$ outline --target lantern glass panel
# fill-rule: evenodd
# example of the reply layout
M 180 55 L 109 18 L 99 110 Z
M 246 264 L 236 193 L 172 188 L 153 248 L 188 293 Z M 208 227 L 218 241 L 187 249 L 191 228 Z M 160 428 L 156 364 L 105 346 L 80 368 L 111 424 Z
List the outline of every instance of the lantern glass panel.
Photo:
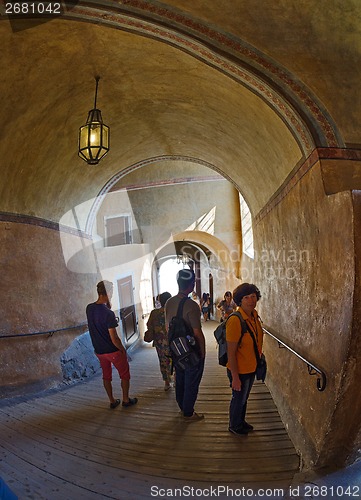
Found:
M 109 127 L 105 125 L 103 125 L 103 145 L 105 148 L 109 148 Z
M 102 125 L 97 123 L 98 124 L 94 124 L 90 125 L 89 144 L 90 147 L 100 146 L 101 144 L 101 135 Z
M 79 149 L 81 149 L 81 150 L 87 147 L 88 143 L 88 126 L 85 125 L 80 128 L 79 137 Z

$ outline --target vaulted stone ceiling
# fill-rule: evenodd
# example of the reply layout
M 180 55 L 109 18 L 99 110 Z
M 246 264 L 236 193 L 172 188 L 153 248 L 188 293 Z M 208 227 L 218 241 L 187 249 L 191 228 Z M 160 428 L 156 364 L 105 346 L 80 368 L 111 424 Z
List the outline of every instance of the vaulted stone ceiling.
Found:
M 31 215 L 57 221 L 73 207 L 94 197 L 120 171 L 131 171 L 147 162 L 168 161 L 170 176 L 189 162 L 210 166 L 230 180 L 243 192 L 254 214 L 261 209 L 296 166 L 306 158 L 315 147 L 341 147 L 360 144 L 359 124 L 361 107 L 360 92 L 361 4 L 358 0 L 330 1 L 307 0 L 259 1 L 238 0 L 215 2 L 200 0 L 173 0 L 163 3 L 153 1 L 125 0 L 121 2 L 80 2 L 62 16 L 47 22 L 19 20 L 12 24 L 3 15 L 0 22 L 1 104 L 1 171 L 0 211 Z M 98 166 L 88 167 L 77 155 L 77 133 L 93 104 L 96 74 L 101 76 L 98 101 L 105 123 L 111 127 L 111 151 Z

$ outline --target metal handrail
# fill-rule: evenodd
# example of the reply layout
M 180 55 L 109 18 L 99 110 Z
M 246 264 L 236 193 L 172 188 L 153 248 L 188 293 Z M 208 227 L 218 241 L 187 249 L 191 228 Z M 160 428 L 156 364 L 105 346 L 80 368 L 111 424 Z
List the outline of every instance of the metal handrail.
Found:
M 267 328 L 263 327 L 263 331 L 268 335 L 275 339 L 278 343 L 280 348 L 286 348 L 304 362 L 307 366 L 309 375 L 317 375 L 317 389 L 321 392 L 325 390 L 327 381 L 326 379 L 326 375 L 323 371 L 307 360 L 289 346 L 282 341 L 268 330 Z
M 39 335 L 48 335 L 50 338 L 54 333 L 73 329 L 79 328 L 87 326 L 87 323 L 84 323 L 77 325 L 63 328 L 59 329 L 53 329 L 48 331 L 29 333 L 22 334 L 6 335 L 0 335 L 0 339 L 3 338 L 12 338 L 25 337 Z

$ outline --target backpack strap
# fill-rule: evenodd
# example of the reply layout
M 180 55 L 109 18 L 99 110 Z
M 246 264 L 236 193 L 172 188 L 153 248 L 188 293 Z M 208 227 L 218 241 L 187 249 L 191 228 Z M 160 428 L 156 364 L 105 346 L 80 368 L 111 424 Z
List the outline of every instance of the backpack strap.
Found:
M 187 299 L 188 301 L 188 297 L 183 297 L 185 298 L 182 298 L 178 306 L 178 308 L 176 316 L 179 318 L 183 318 L 183 311 L 184 305 L 186 301 Z
M 248 329 L 249 332 L 251 336 L 253 341 L 255 354 L 257 363 L 258 364 L 260 360 L 260 357 L 257 344 L 253 331 L 250 329 Z
M 175 317 L 179 319 L 183 319 L 184 323 L 185 321 L 183 318 L 183 310 L 186 300 L 188 300 L 188 297 L 183 297 L 185 298 L 182 298 L 178 306 L 177 312 Z M 173 339 L 173 336 L 171 336 L 169 336 L 169 339 L 170 343 Z M 174 332 L 173 332 L 173 335 L 176 333 Z M 173 317 L 174 319 L 174 316 Z
M 249 329 L 248 326 L 242 315 L 238 311 L 234 311 L 236 312 L 231 313 L 226 320 L 226 323 L 231 316 L 236 316 L 239 318 L 241 325 L 241 335 L 238 342 L 238 346 L 239 346 L 245 333 L 250 330 Z

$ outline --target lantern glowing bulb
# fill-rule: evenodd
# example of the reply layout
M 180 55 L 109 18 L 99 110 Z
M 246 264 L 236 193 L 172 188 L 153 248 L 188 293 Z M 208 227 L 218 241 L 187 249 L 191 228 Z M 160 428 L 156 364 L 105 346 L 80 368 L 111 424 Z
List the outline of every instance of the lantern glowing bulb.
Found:
M 78 155 L 89 164 L 93 165 L 98 164 L 101 159 L 109 152 L 109 140 L 110 138 L 109 127 L 104 124 L 102 119 L 101 112 L 96 106 L 99 77 L 96 77 L 96 90 L 95 95 L 94 108 L 89 112 L 86 124 L 79 129 L 79 144 Z

